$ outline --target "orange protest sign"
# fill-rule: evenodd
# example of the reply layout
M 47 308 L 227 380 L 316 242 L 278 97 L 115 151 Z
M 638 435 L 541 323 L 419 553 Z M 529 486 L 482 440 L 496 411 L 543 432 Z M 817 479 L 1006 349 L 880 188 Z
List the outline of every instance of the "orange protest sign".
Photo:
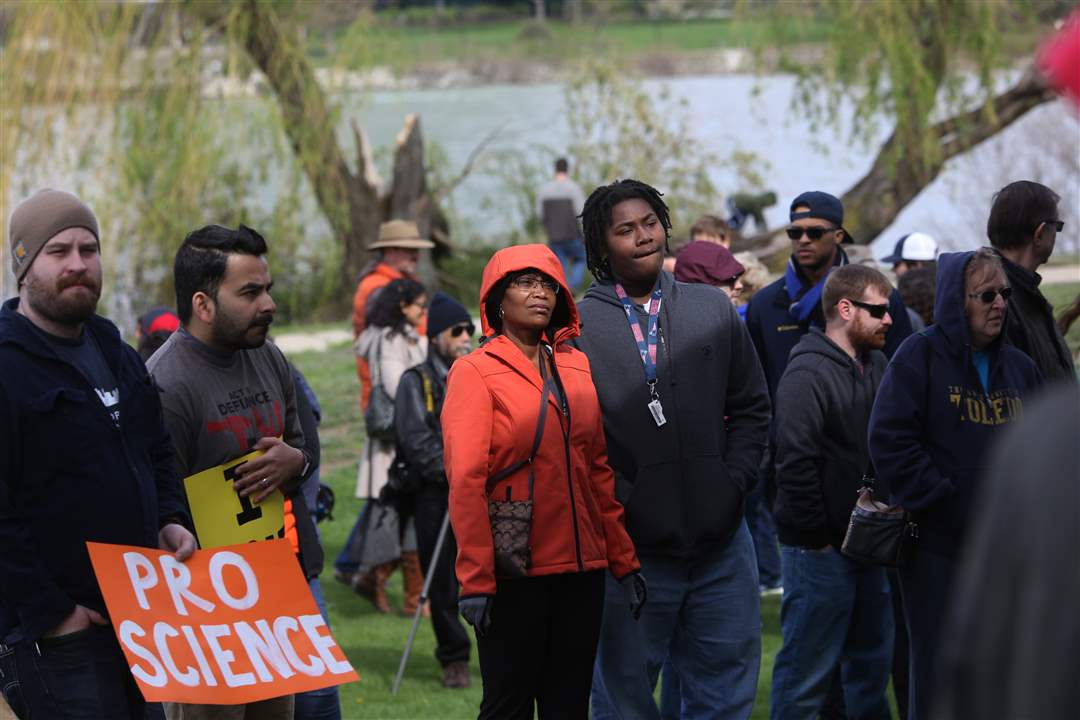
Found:
M 146 548 L 87 542 L 90 556 L 113 626 L 138 685 L 146 700 L 206 704 L 241 704 L 340 684 L 360 679 L 327 629 L 287 540 L 273 540 L 198 551 L 186 562 L 178 563 L 170 553 Z

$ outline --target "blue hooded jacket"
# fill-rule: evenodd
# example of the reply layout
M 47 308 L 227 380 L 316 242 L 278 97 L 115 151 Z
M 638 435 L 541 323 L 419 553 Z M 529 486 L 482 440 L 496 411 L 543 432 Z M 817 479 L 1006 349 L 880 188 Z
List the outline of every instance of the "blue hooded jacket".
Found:
M 919 524 L 920 548 L 953 558 L 959 550 L 969 511 L 986 470 L 985 462 L 1000 428 L 1021 417 L 1023 403 L 1041 382 L 1034 364 L 1025 354 L 998 339 L 986 348 L 989 356 L 989 391 L 984 390 L 973 361 L 970 333 L 965 314 L 965 269 L 974 252 L 947 253 L 939 256 L 933 326 L 908 338 L 897 350 L 884 375 L 870 419 L 869 449 L 877 474 L 893 492 L 893 500 L 914 513 Z

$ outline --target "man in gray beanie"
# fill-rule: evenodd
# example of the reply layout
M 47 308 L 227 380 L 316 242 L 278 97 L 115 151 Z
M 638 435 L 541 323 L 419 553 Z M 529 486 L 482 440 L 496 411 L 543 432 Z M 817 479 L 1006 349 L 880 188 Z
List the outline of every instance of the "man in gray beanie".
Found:
M 172 467 L 172 444 L 164 426 L 159 398 L 137 353 L 125 343 L 113 323 L 95 314 L 102 281 L 98 224 L 93 212 L 75 196 L 58 190 L 42 190 L 15 208 L 9 226 L 12 266 L 20 292 L 0 308 L 0 499 L 0 675 L 5 699 L 19 717 L 140 719 L 160 715 L 160 708 L 147 708 L 115 636 L 86 550 L 86 541 L 163 548 L 185 561 L 196 547 L 181 492 Z

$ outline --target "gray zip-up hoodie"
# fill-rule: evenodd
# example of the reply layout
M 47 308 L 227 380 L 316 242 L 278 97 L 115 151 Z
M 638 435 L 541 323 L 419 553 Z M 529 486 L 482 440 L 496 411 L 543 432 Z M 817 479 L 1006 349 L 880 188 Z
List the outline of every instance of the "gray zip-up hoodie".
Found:
M 576 345 L 587 354 L 603 413 L 609 460 L 616 476 L 616 496 L 625 507 L 627 528 L 639 552 L 690 558 L 727 543 L 742 520 L 744 496 L 756 481 L 757 468 L 767 440 L 770 412 L 767 388 L 751 339 L 735 308 L 721 290 L 708 285 L 677 283 L 669 273 L 660 273 L 662 300 L 658 321 L 657 390 L 668 423 L 658 428 L 647 407 L 650 397 L 638 349 L 623 308 L 611 284 L 593 284 L 578 307 L 583 329 Z M 645 309 L 637 307 L 639 321 L 648 318 Z
M 818 328 L 811 328 L 795 347 L 777 389 L 776 404 L 776 496 L 775 513 L 780 541 L 787 545 L 820 548 L 830 544 L 837 548 L 841 545 L 863 476 L 869 466 L 868 424 L 876 393 L 887 365 L 887 359 L 881 351 L 873 350 L 863 356 L 862 367 Z M 888 498 L 887 488 L 877 486 L 875 495 L 883 500 Z

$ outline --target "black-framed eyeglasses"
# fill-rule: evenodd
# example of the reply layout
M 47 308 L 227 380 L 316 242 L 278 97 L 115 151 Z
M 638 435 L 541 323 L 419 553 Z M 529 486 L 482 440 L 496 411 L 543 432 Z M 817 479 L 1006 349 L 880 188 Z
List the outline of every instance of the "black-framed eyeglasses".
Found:
M 848 301 L 855 306 L 865 310 L 875 319 L 881 319 L 885 316 L 889 309 L 889 304 L 872 304 L 848 298 Z
M 461 324 L 451 327 L 451 337 L 455 338 L 460 337 L 462 333 L 466 333 L 471 337 L 475 332 L 475 327 L 471 322 L 466 324 Z
M 523 291 L 530 292 L 541 289 L 552 294 L 557 295 L 559 291 L 559 287 L 558 283 L 551 279 L 542 277 L 535 275 L 525 275 L 513 279 L 510 284 L 516 288 Z
M 968 298 L 978 298 L 984 304 L 988 305 L 993 303 L 996 298 L 996 296 L 1000 294 L 1003 300 L 1007 301 L 1012 293 L 1012 288 L 1008 286 L 998 289 L 993 289 L 987 290 L 977 293 L 968 293 Z
M 1064 226 L 1064 222 L 1061 220 L 1046 220 L 1041 222 L 1049 227 L 1053 227 L 1057 233 L 1062 233 Z
M 809 240 L 816 241 L 822 238 L 825 233 L 834 232 L 839 228 L 831 227 L 814 226 L 808 227 L 799 227 L 789 227 L 786 231 L 788 237 L 793 241 L 799 240 L 805 234 Z

